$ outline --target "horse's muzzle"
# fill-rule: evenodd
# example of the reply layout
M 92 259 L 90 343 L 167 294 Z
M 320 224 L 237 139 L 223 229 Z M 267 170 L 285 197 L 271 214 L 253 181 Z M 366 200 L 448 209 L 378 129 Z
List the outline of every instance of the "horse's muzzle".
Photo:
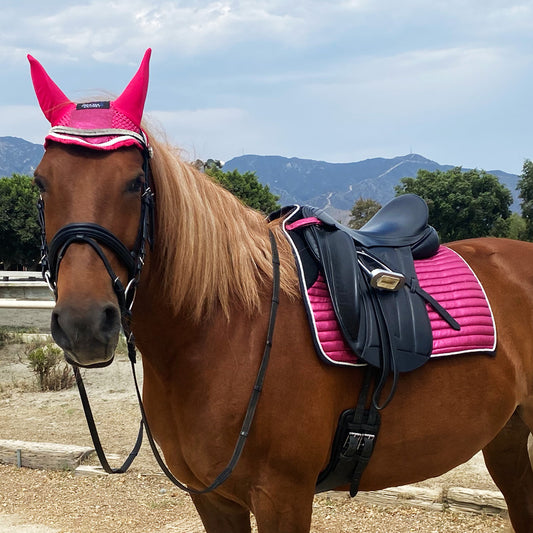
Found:
M 116 304 L 108 302 L 106 303 L 94 303 L 87 307 L 82 307 L 58 303 L 53 311 L 51 321 L 51 331 L 55 342 L 64 350 L 67 361 L 75 366 L 84 367 L 99 367 L 108 365 L 112 362 L 121 327 L 120 310 Z

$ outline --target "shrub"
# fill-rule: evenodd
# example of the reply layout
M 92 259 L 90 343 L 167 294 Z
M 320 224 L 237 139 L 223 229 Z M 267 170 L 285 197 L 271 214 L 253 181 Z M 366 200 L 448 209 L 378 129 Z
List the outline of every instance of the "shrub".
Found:
M 40 390 L 45 391 L 56 391 L 66 389 L 72 387 L 75 383 L 75 377 L 70 367 L 64 360 L 62 350 L 54 344 L 48 344 L 44 345 L 31 347 L 28 351 L 27 355 L 29 362 L 29 366 L 36 375 Z

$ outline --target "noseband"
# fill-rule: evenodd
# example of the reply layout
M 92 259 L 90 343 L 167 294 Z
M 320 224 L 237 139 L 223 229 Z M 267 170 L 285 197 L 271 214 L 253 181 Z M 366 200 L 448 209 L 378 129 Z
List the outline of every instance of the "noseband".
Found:
M 153 242 L 154 210 L 154 196 L 150 182 L 149 160 L 152 151 L 145 147 L 143 151 L 143 165 L 144 181 L 141 192 L 141 209 L 138 232 L 134 248 L 130 250 L 110 231 L 104 227 L 94 223 L 83 222 L 71 223 L 64 226 L 53 236 L 49 245 L 47 244 L 44 210 L 44 199 L 40 197 L 37 204 L 39 216 L 38 218 L 41 231 L 41 254 L 42 274 L 57 299 L 57 281 L 60 264 L 69 246 L 74 243 L 81 243 L 90 245 L 102 261 L 111 279 L 113 289 L 116 295 L 121 313 L 122 325 L 126 333 L 130 334 L 129 323 L 136 290 L 144 263 L 147 245 L 152 246 Z M 110 250 L 126 268 L 128 275 L 128 281 L 125 287 L 114 271 L 102 247 L 103 246 Z

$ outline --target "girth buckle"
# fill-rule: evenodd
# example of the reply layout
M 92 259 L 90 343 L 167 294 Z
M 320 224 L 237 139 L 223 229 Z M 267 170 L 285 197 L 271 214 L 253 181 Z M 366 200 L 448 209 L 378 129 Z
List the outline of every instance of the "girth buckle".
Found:
M 342 450 L 342 455 L 347 457 L 351 457 L 355 455 L 361 455 L 367 444 L 371 444 L 373 446 L 376 435 L 374 434 L 353 432 L 349 432 L 347 436 L 344 444 Z

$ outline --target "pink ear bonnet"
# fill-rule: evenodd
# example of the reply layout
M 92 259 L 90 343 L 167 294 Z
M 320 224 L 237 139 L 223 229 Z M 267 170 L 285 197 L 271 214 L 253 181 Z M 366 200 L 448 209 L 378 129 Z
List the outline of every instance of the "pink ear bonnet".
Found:
M 38 61 L 28 54 L 34 88 L 42 111 L 52 126 L 45 140 L 45 147 L 48 140 L 66 144 L 73 144 L 100 150 L 112 150 L 125 146 L 137 146 L 142 150 L 148 148 L 148 140 L 141 126 L 141 122 L 148 86 L 151 49 L 147 49 L 138 71 L 120 96 L 115 101 L 101 101 L 78 103 L 71 102 L 49 76 Z

